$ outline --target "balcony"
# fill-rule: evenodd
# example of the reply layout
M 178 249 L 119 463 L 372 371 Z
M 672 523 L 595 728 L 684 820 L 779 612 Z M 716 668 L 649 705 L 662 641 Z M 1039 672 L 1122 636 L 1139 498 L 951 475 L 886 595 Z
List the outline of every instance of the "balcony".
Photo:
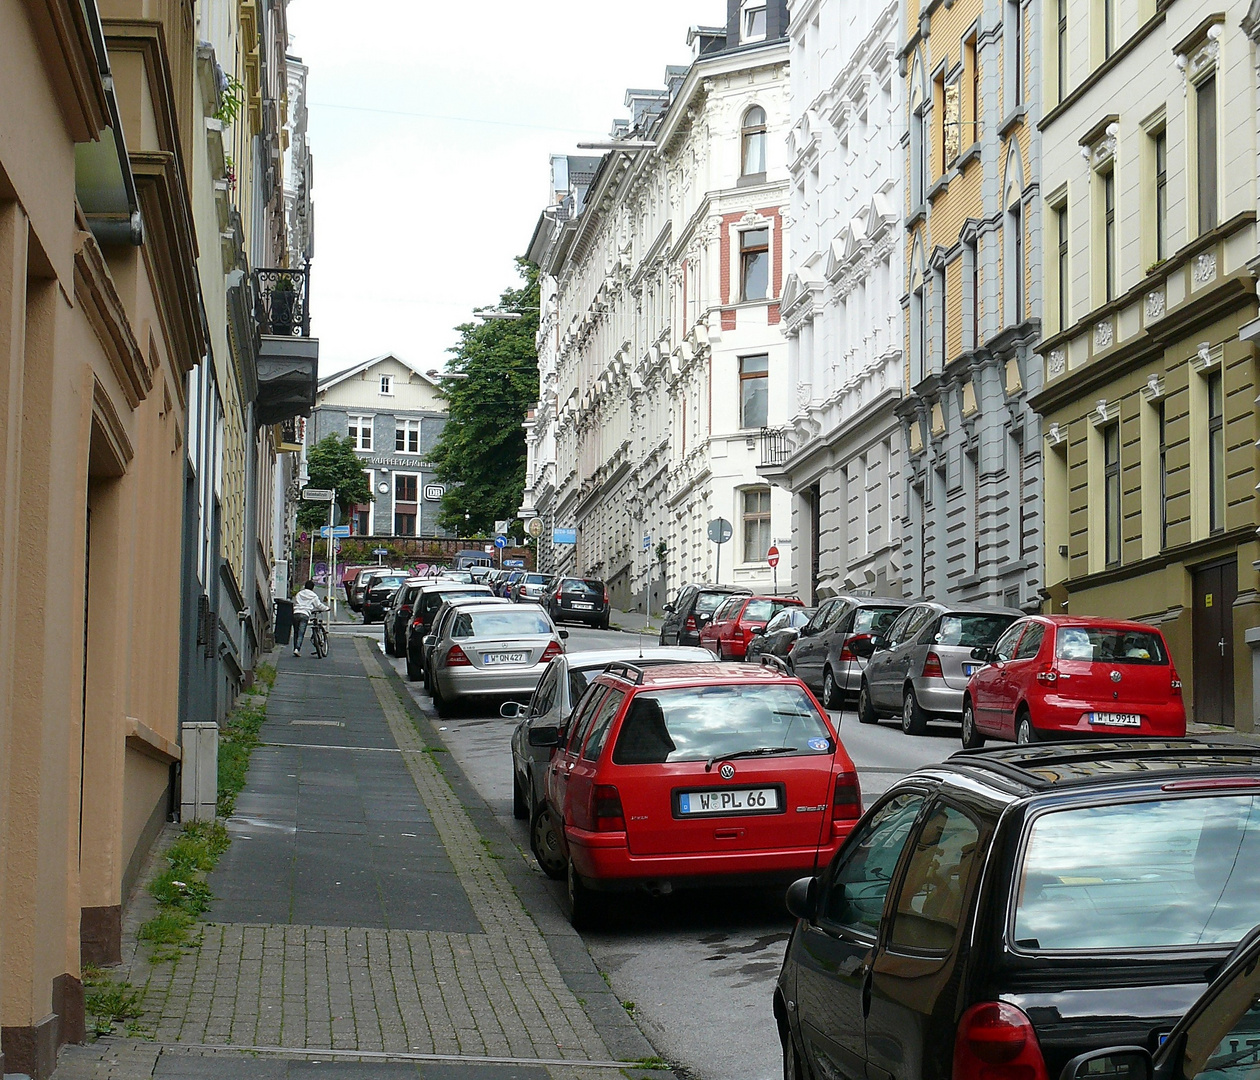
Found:
M 762 428 L 759 435 L 760 443 L 760 468 L 781 466 L 792 451 L 784 428 Z
M 258 393 L 256 411 L 258 424 L 278 424 L 298 416 L 308 415 L 316 402 L 319 341 L 310 337 L 309 294 L 309 265 L 305 268 L 260 268 L 253 272 L 253 294 L 254 318 L 258 339 Z

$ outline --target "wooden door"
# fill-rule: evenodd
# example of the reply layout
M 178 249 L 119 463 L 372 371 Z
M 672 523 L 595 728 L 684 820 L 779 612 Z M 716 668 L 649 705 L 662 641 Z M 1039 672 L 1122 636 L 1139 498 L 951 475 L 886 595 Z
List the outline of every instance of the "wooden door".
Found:
M 1194 573 L 1193 652 L 1193 672 L 1194 722 L 1230 726 L 1234 725 L 1234 649 L 1232 610 L 1237 592 L 1237 564 L 1231 561 L 1197 569 Z

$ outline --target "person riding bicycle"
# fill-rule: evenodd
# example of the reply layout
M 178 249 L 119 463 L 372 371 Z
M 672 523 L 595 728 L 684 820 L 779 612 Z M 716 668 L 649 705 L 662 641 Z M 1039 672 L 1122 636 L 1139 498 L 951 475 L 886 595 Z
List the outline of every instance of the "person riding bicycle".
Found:
M 297 593 L 294 599 L 294 643 L 293 654 L 299 657 L 311 615 L 330 610 L 328 605 L 321 601 L 314 589 L 314 582 L 308 578 L 302 590 Z

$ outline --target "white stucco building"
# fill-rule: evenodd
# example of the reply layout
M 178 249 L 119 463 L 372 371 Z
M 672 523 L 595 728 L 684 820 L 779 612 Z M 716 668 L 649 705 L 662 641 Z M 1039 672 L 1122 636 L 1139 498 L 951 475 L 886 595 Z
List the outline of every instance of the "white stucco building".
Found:
M 791 179 L 791 259 L 782 302 L 783 327 L 788 343 L 787 382 L 792 388 L 787 427 L 765 441 L 761 475 L 792 494 L 793 583 L 806 601 L 853 588 L 901 595 L 900 545 L 902 435 L 894 409 L 902 394 L 903 331 L 900 301 L 904 240 L 900 142 L 904 131 L 903 82 L 898 73 L 899 4 L 884 0 L 791 0 L 791 123 L 787 150 Z

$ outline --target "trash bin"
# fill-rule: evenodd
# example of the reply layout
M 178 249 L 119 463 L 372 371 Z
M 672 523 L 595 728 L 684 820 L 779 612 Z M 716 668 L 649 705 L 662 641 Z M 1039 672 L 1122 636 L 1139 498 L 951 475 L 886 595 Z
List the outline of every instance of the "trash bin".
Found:
M 291 600 L 283 599 L 274 599 L 274 635 L 277 645 L 286 645 L 290 643 L 294 620 L 294 605 Z

